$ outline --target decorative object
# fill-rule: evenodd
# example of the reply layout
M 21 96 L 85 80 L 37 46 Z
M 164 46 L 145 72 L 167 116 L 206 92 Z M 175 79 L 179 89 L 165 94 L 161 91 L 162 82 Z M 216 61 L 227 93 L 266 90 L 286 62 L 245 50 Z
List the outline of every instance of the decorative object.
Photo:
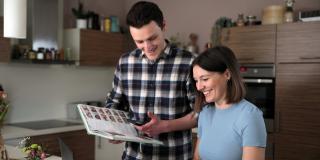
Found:
M 294 20 L 294 19 L 293 7 L 295 0 L 286 0 L 285 2 L 286 10 L 284 16 L 284 22 L 293 22 Z
M 21 146 L 19 146 L 26 155 L 26 159 L 29 160 L 44 160 L 47 156 L 47 155 L 41 145 L 35 144 L 31 144 L 30 137 L 26 137 L 18 144 Z
M 84 11 L 83 6 L 84 5 L 80 2 L 79 1 L 78 8 L 79 9 L 73 8 L 72 7 L 72 12 L 76 18 L 77 18 L 76 23 L 77 28 L 83 28 L 83 29 L 87 28 L 87 20 L 88 14 Z
M 272 5 L 264 8 L 262 14 L 262 24 L 279 24 L 283 23 L 283 18 L 285 9 L 284 6 L 280 5 Z
M 245 25 L 245 21 L 244 16 L 241 12 L 241 14 L 238 14 L 238 18 L 237 19 L 236 24 L 238 27 L 243 26 Z
M 3 36 L 9 38 L 22 38 L 20 39 L 26 38 L 27 20 L 27 0 L 4 0 L 4 13 L 3 11 L 4 19 L 4 27 Z
M 7 160 L 8 158 L 8 156 L 4 145 L 4 141 L 1 133 L 1 129 L 3 124 L 4 118 L 7 112 L 9 107 L 9 103 L 7 99 L 7 95 L 4 91 L 0 83 L 0 160 Z
M 211 38 L 211 46 L 213 46 L 220 45 L 221 43 L 221 32 L 222 28 L 226 28 L 235 26 L 231 19 L 231 18 L 224 17 L 220 17 L 220 18 L 216 20 L 215 24 L 212 29 Z
M 183 48 L 184 44 L 182 41 L 181 43 L 180 34 L 179 32 L 177 33 L 176 34 L 169 37 L 169 40 L 171 44 L 179 48 Z
M 194 33 L 191 33 L 189 36 L 190 41 L 189 42 L 187 46 L 186 45 L 186 49 L 190 52 L 198 54 L 199 52 L 199 47 L 197 43 L 198 41 L 198 35 Z

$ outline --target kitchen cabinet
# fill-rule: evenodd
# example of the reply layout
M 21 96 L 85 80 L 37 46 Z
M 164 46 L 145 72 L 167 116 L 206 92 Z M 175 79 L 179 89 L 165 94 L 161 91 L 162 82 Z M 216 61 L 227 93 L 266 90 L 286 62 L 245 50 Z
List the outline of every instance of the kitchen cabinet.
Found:
M 275 142 L 274 155 L 276 160 L 286 159 L 291 160 L 320 159 L 320 101 L 319 97 L 320 93 L 320 60 L 319 56 L 320 48 L 320 22 L 309 22 L 307 23 L 295 23 L 278 25 L 277 31 L 276 86 L 276 125 Z
M 240 63 L 275 63 L 275 54 L 276 32 L 276 25 L 260 25 L 258 26 L 238 27 L 226 28 L 222 29 L 221 34 L 221 40 L 220 38 L 222 44 L 231 48 L 235 54 L 237 58 Z
M 59 143 L 57 137 L 61 138 L 64 143 L 68 146 L 73 153 L 73 156 L 75 160 L 94 160 L 94 147 L 95 143 L 94 136 L 87 135 L 87 133 L 84 129 L 79 131 L 73 131 L 60 133 L 43 135 L 37 136 L 32 136 L 31 138 L 31 142 L 34 143 L 41 144 L 44 149 L 47 149 L 47 153 L 54 155 L 61 156 L 60 152 Z
M 96 137 L 95 152 L 95 160 L 114 160 L 121 159 L 125 144 L 126 143 L 115 144 L 109 143 L 109 140 L 104 138 L 98 137 Z
M 120 57 L 124 52 L 129 50 L 128 46 L 130 41 L 129 37 L 119 33 L 108 33 L 95 30 L 79 29 L 66 29 L 64 32 L 64 48 L 70 48 L 73 55 L 71 56 L 82 66 L 115 66 L 117 63 Z
M 320 53 L 319 55 L 320 49 L 320 22 L 312 22 L 304 23 L 290 23 L 278 25 L 277 30 L 277 60 L 279 63 L 306 62 L 320 62 Z
M 0 17 L 0 62 L 9 62 L 10 60 L 10 39 L 6 38 L 3 37 L 3 17 Z

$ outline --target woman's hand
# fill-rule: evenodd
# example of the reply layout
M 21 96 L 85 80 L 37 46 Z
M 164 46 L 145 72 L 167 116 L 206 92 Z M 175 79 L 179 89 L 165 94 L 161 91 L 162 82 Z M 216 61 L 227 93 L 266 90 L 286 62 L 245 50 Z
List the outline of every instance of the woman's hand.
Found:
M 151 120 L 147 123 L 141 126 L 139 126 L 135 125 L 135 128 L 151 137 L 154 137 L 166 131 L 167 122 L 163 120 L 160 120 L 157 116 L 150 112 L 148 112 L 148 116 Z

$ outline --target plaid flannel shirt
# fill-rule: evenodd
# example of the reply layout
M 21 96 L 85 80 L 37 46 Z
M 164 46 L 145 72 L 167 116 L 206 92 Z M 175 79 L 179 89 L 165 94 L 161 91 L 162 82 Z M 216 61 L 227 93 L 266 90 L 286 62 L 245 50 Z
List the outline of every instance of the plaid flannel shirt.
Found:
M 116 68 L 113 83 L 113 88 L 108 97 L 106 103 L 106 107 L 119 109 L 123 109 L 124 104 L 128 104 L 132 119 L 140 121 L 147 121 L 147 111 L 152 112 L 162 120 L 171 120 L 183 117 L 192 111 L 192 107 L 194 102 L 194 94 L 190 82 L 189 72 L 192 60 L 196 57 L 189 52 L 179 49 L 168 44 L 157 60 L 153 61 L 148 60 L 141 50 L 137 49 L 129 53 L 122 55 Z M 178 131 L 167 133 L 163 133 L 154 138 L 164 142 L 164 145 L 160 145 L 143 144 L 132 142 L 126 142 L 126 146 L 122 158 L 127 160 L 144 159 L 148 159 L 183 160 L 192 158 L 192 142 L 191 129 L 188 130 Z

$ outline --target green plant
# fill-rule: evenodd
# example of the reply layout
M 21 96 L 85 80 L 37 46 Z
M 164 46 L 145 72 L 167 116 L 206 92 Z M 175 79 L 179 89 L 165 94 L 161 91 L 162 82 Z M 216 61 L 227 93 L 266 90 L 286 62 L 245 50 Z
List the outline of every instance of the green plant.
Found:
M 9 101 L 7 99 L 7 95 L 3 90 L 0 84 L 0 123 L 2 123 L 4 119 L 6 114 L 8 111 L 9 105 Z
M 42 145 L 35 144 L 31 144 L 30 137 L 27 137 L 23 139 L 19 144 L 23 146 L 21 147 L 23 152 L 27 155 L 26 159 L 29 160 L 44 160 L 47 156 L 47 155 L 44 150 L 41 146 Z
M 212 28 L 211 37 L 211 41 L 213 46 L 220 45 L 221 45 L 221 34 L 222 28 L 224 28 L 233 27 L 234 25 L 234 24 L 231 19 L 231 18 L 224 17 L 220 17 L 220 18 L 216 20 L 215 24 Z
M 72 12 L 77 19 L 86 19 L 88 15 L 89 14 L 85 12 L 83 8 L 83 3 L 79 2 L 78 7 L 78 9 L 74 8 L 72 8 Z

